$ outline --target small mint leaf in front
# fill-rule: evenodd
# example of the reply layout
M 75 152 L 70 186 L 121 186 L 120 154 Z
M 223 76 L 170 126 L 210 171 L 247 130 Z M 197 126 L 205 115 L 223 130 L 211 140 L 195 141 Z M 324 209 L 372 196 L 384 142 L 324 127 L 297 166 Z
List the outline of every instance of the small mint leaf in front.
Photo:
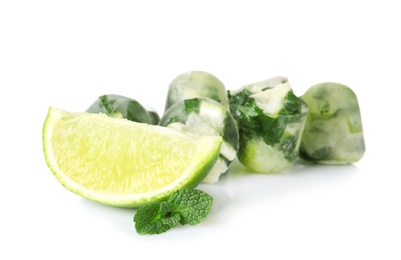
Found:
M 210 195 L 202 191 L 194 189 L 183 189 L 176 191 L 168 198 L 167 202 L 171 204 L 175 208 L 174 212 L 179 213 L 180 217 L 179 222 L 183 225 L 187 224 L 194 225 L 199 223 L 204 220 L 211 210 L 213 199 Z
M 170 229 L 174 227 L 179 223 L 180 219 L 180 215 L 172 211 L 173 207 L 169 203 L 165 202 L 156 203 L 145 205 L 139 208 L 136 213 L 134 217 L 135 226 L 137 233 L 142 235 L 149 234 L 159 234 L 165 232 Z
M 147 234 L 160 234 L 174 227 L 179 223 L 183 225 L 187 224 L 196 225 L 206 218 L 206 216 L 210 213 L 213 201 L 213 197 L 202 191 L 194 189 L 183 189 L 181 190 L 174 191 L 166 201 L 149 204 L 147 204 L 138 209 L 134 217 L 136 232 L 142 235 Z

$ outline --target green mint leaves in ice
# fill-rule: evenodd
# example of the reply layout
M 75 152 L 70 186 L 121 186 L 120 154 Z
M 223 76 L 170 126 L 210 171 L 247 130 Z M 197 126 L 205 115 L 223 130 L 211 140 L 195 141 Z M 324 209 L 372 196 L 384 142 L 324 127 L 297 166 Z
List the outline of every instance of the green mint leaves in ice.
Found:
M 283 77 L 275 77 L 267 80 L 246 85 L 235 91 L 227 91 L 231 113 L 237 124 L 239 133 L 239 149 L 237 154 L 240 162 L 253 171 L 266 173 L 281 171 L 291 166 L 297 159 L 302 134 L 306 118 L 307 111 L 307 107 L 306 103 L 295 95 L 292 90 L 287 78 Z
M 90 113 L 103 113 L 111 117 L 118 118 L 124 118 L 131 121 L 150 124 L 157 125 L 160 119 L 159 116 L 155 110 L 151 108 L 147 108 L 134 99 L 119 95 L 111 94 L 99 96 L 86 111 Z
M 309 109 L 300 148 L 300 157 L 305 160 L 323 164 L 345 164 L 357 162 L 361 159 L 365 152 L 365 146 L 362 123 L 361 114 L 357 96 L 351 88 L 345 85 L 334 82 L 323 82 L 309 88 L 301 98 L 307 103 Z
M 226 94 L 225 85 L 215 76 L 207 72 L 201 71 L 189 71 L 179 75 L 171 82 L 169 87 L 165 109 L 167 109 L 176 103 L 187 99 L 198 98 L 209 98 L 221 104 L 228 109 L 228 102 Z
M 227 172 L 231 164 L 236 157 L 236 154 L 239 148 L 239 133 L 234 119 L 229 110 L 219 103 L 209 98 L 193 98 L 180 101 L 174 104 L 166 110 L 164 114 L 160 120 L 159 125 L 171 128 L 184 132 L 203 135 L 220 136 L 224 139 L 220 149 L 220 155 L 213 167 L 208 174 L 202 181 L 206 183 L 214 183 L 218 182 L 221 175 Z
M 178 223 L 185 225 L 185 224 L 194 225 L 198 224 L 205 219 L 211 210 L 213 199 L 210 195 L 202 191 L 194 189 L 181 189 L 172 193 L 169 198 L 165 201 L 144 205 L 138 209 L 134 217 L 136 232 L 142 235 L 149 234 L 160 234 L 178 225 Z

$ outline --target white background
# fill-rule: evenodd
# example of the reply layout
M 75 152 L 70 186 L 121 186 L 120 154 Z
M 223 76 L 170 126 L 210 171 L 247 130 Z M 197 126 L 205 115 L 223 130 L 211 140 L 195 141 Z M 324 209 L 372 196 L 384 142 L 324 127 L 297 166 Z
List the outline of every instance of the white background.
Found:
M 400 38 L 401 16 L 398 1 L 285 1 L 104 1 L 6 1 L 0 1 L 0 53 L 1 121 L 0 133 L 1 164 L 0 187 L 1 210 L 0 217 L 1 259 L 232 259 L 401 259 L 401 215 L 400 210 L 401 188 L 399 121 L 400 111 L 401 42 Z M 84 111 L 100 95 L 113 93 L 127 96 L 154 107 L 162 114 L 169 84 L 174 77 L 189 70 L 202 70 L 212 73 L 223 81 L 228 89 L 236 89 L 245 84 L 280 75 L 288 77 L 295 93 L 300 96 L 312 85 L 326 81 L 336 81 L 350 86 L 357 94 L 361 109 L 367 151 L 361 161 L 352 165 L 330 167 L 297 165 L 287 171 L 276 174 L 245 174 L 246 170 L 239 164 L 234 164 L 229 174 L 216 185 L 200 185 L 215 198 L 213 211 L 204 222 L 196 226 L 181 226 L 160 235 L 142 237 L 136 233 L 132 219 L 136 210 L 109 207 L 86 200 L 70 192 L 59 184 L 45 164 L 41 141 L 42 127 L 49 105 L 73 112 Z

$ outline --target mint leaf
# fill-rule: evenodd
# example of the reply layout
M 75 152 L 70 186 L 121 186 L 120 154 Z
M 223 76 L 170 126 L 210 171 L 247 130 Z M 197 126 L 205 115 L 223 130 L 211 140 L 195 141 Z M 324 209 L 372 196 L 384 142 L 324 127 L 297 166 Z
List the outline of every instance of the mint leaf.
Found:
M 172 213 L 172 208 L 170 204 L 165 202 L 160 202 L 162 203 L 157 203 L 145 205 L 138 209 L 134 217 L 135 226 L 137 233 L 142 234 L 159 234 L 164 232 L 174 227 L 179 223 L 180 217 L 179 213 Z
M 174 227 L 179 223 L 183 225 L 187 224 L 196 225 L 206 218 L 207 215 L 211 210 L 213 199 L 210 195 L 202 191 L 194 189 L 181 189 L 172 193 L 166 201 L 149 204 L 143 206 L 138 209 L 134 217 L 135 226 L 137 233 L 144 235 L 145 234 L 160 234 Z
M 213 199 L 210 195 L 202 191 L 194 189 L 183 189 L 173 193 L 167 201 L 175 207 L 175 212 L 179 213 L 181 217 L 179 222 L 183 225 L 187 224 L 194 225 L 199 223 L 206 218 L 207 215 L 211 210 Z

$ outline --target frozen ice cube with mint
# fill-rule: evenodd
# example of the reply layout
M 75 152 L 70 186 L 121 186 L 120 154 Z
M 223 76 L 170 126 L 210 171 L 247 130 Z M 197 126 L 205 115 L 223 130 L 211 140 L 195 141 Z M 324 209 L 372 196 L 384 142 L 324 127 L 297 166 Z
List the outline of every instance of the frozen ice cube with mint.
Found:
M 300 155 L 303 159 L 317 163 L 328 164 L 345 164 L 357 162 L 361 159 L 365 152 L 365 146 L 361 115 L 360 109 L 356 94 L 350 87 L 339 83 L 331 82 L 326 82 L 310 87 L 301 98 L 306 102 L 309 108 L 305 128 L 302 139 L 300 150 Z

